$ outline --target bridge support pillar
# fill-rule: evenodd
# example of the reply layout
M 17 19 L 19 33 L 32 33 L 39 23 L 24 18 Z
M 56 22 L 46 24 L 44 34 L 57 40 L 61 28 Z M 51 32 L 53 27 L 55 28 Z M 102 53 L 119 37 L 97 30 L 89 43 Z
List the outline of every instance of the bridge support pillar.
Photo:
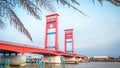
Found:
M 83 63 L 88 63 L 89 61 L 89 59 L 87 58 L 81 58 L 83 59 L 79 61 Z
M 56 64 L 60 64 L 62 59 L 62 56 L 44 56 L 44 62 L 47 63 L 52 62 L 50 63 Z
M 89 62 L 89 59 L 87 58 L 75 58 L 79 61 L 77 62 L 85 63 Z
M 3 60 L 10 59 L 10 65 L 14 65 L 25 66 L 26 64 L 26 56 L 22 56 L 24 55 L 20 56 L 0 56 L 0 62 L 1 60 L 0 64 L 5 64 L 5 61 Z
M 64 57 L 65 61 L 65 63 L 70 64 L 78 64 L 79 63 L 79 59 L 75 57 Z

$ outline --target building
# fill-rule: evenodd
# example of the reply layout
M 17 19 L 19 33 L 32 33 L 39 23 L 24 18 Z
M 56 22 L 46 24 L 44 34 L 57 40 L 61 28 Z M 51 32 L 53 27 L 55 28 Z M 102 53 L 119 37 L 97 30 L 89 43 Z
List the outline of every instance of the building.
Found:
M 100 62 L 108 61 L 109 60 L 109 56 L 92 56 L 94 57 L 90 58 L 90 61 L 102 61 Z

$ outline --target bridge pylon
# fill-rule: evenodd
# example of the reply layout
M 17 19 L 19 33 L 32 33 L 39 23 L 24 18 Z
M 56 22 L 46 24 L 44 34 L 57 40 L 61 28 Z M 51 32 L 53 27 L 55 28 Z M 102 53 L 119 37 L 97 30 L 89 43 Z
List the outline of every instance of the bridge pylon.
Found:
M 46 16 L 46 33 L 45 33 L 45 42 L 44 42 L 44 46 L 45 48 L 55 48 L 55 50 L 58 50 L 58 17 L 59 15 L 56 13 L 56 14 L 51 14 L 51 15 L 48 15 Z M 51 41 L 53 41 L 54 45 L 51 46 L 47 44 L 50 42 L 50 40 L 48 39 L 50 35 L 54 35 L 55 38 L 53 39 Z M 53 40 L 54 40 L 54 41 Z
M 67 29 L 66 28 L 65 33 L 64 37 L 65 35 L 64 40 L 64 51 L 66 52 L 70 52 L 74 53 L 74 42 L 73 33 L 73 29 Z M 71 46 L 66 44 L 70 43 L 72 46 L 72 50 L 68 51 L 67 48 L 67 46 Z

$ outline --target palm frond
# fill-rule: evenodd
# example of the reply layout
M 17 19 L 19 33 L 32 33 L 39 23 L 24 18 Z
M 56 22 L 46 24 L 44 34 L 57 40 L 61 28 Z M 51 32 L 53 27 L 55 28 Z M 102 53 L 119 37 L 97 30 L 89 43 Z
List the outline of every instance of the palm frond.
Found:
M 18 4 L 19 3 L 18 5 L 21 6 L 26 9 L 29 13 L 30 14 L 36 18 L 37 19 L 41 19 L 40 15 L 39 15 L 41 10 L 40 9 L 36 4 L 33 4 L 35 3 L 30 1 L 32 0 L 19 0 Z
M 37 2 L 39 6 L 44 8 L 45 9 L 50 12 L 55 12 L 56 9 L 55 8 L 53 5 L 53 1 L 51 0 L 39 0 L 35 1 Z
M 98 0 L 98 1 L 101 5 L 102 7 L 103 5 L 102 1 L 104 0 Z M 93 4 L 95 4 L 95 0 L 92 0 Z
M 102 6 L 103 6 L 102 1 L 104 0 L 98 0 L 98 1 L 101 5 Z
M 7 18 L 6 14 L 7 12 L 6 7 L 7 9 L 10 5 L 10 3 L 7 3 L 6 0 L 0 0 L 0 29 L 4 29 L 6 25 L 7 24 L 3 21 L 6 20 L 6 16 Z
M 61 4 L 66 5 L 69 7 L 74 8 L 72 9 L 76 10 L 87 17 L 90 17 L 88 15 L 83 12 L 79 9 L 72 5 L 66 0 L 56 0 L 59 1 Z M 75 0 L 75 1 L 76 1 L 77 0 Z
M 93 4 L 95 4 L 95 2 L 96 1 L 92 0 Z
M 4 29 L 5 28 L 5 24 L 0 18 L 0 29 Z
M 1 4 L 0 7 L 0 27 L 4 28 L 3 27 L 5 26 L 5 22 L 3 22 L 7 20 L 5 19 L 9 19 L 11 24 L 15 26 L 13 27 L 17 27 L 15 28 L 22 33 L 24 33 L 32 42 L 32 40 L 31 36 L 27 30 L 21 22 L 17 15 L 15 13 L 12 9 L 13 5 L 14 5 L 16 4 L 10 5 L 13 3 L 11 2 L 10 4 L 9 0 L 1 0 L 0 3 Z M 12 1 L 13 0 L 11 0 L 11 1 Z
M 8 4 L 5 0 L 1 0 L 0 3 L 0 16 L 1 18 L 6 15 L 7 10 L 5 9 L 9 7 L 9 2 Z
M 120 0 L 98 0 L 98 1 L 103 7 L 103 3 L 101 2 L 105 1 L 109 1 L 112 5 L 113 4 L 117 6 L 120 6 Z M 94 0 L 92 0 L 93 2 L 94 4 Z
M 32 41 L 31 35 L 29 33 L 22 23 L 18 17 L 11 8 L 10 10 L 9 8 L 9 13 L 10 23 L 12 26 L 13 24 L 15 28 L 19 30 L 17 31 L 21 31 L 19 32 L 23 33 Z
M 108 0 L 108 1 L 117 6 L 120 6 L 120 0 Z
M 76 5 L 80 5 L 80 3 L 79 3 L 75 0 L 71 0 L 72 2 L 78 4 Z

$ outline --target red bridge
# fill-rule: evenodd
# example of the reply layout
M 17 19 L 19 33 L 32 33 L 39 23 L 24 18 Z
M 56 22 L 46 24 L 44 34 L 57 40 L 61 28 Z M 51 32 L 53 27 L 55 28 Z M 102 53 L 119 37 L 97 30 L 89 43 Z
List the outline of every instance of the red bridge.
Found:
M 14 43 L 2 41 L 0 41 L 0 53 L 4 53 L 2 54 L 7 53 L 23 53 L 21 54 L 30 53 L 34 53 L 38 54 L 47 55 L 60 56 L 74 57 L 86 58 L 86 56 L 81 55 L 67 52 L 57 50 L 53 50 L 47 49 L 42 48 L 29 45 Z
M 29 45 L 23 44 L 14 43 L 2 41 L 0 41 L 0 53 L 4 53 L 3 54 L 7 53 L 11 54 L 12 53 L 21 53 L 23 54 L 28 53 L 32 53 L 41 54 L 45 56 L 50 56 L 48 55 L 53 56 L 59 56 L 70 57 L 83 58 L 83 59 L 88 57 L 82 55 L 76 54 L 74 52 L 74 40 L 73 29 L 67 29 L 65 30 L 64 45 L 64 51 L 60 51 L 58 47 L 58 16 L 60 15 L 56 14 L 51 14 L 53 15 L 47 15 L 46 18 L 46 28 L 45 39 L 44 48 L 37 47 Z M 52 39 L 52 41 L 55 43 L 53 44 L 48 45 L 50 44 L 48 44 L 51 40 L 49 40 L 49 36 L 50 36 L 52 35 L 56 38 Z M 70 45 L 68 46 L 72 45 L 70 46 L 73 48 L 68 50 L 66 46 Z M 52 47 L 52 51 L 51 49 Z

